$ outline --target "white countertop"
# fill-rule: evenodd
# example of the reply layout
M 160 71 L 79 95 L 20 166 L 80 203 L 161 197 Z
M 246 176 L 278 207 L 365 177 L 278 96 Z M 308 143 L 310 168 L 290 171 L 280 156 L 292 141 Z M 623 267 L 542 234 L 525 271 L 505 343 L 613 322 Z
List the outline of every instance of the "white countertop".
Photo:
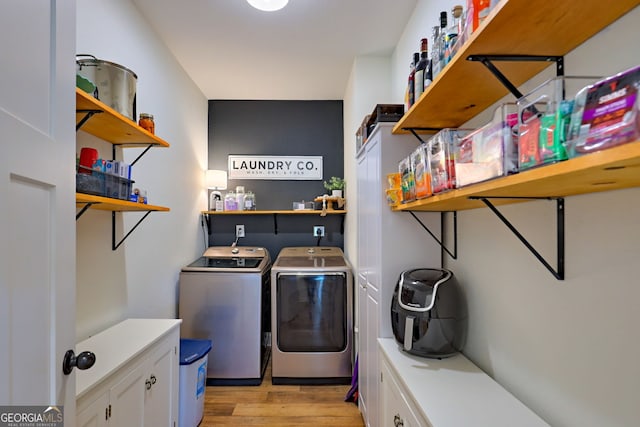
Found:
M 92 351 L 96 356 L 96 362 L 92 368 L 82 371 L 76 369 L 76 399 L 80 397 L 92 387 L 119 369 L 175 328 L 179 327 L 182 319 L 127 319 L 77 344 L 75 349 L 76 355 L 83 351 Z
M 548 424 L 489 376 L 477 367 L 462 354 L 439 360 L 419 357 L 408 354 L 400 349 L 398 344 L 392 337 L 377 340 L 382 352 L 391 363 L 391 367 L 404 387 L 409 390 L 423 417 L 435 427 L 456 427 L 465 426 L 482 427 L 521 427 L 548 426 Z

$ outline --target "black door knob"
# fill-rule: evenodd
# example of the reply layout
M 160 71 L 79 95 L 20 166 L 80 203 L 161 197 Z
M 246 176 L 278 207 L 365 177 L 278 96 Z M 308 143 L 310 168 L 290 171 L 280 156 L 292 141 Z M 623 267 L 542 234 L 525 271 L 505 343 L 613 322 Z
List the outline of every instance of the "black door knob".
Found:
M 91 368 L 94 364 L 96 360 L 96 356 L 93 352 L 87 351 L 82 352 L 76 356 L 73 350 L 68 350 L 65 354 L 63 361 L 63 373 L 68 376 L 72 371 L 74 367 L 76 367 L 81 370 L 85 370 Z

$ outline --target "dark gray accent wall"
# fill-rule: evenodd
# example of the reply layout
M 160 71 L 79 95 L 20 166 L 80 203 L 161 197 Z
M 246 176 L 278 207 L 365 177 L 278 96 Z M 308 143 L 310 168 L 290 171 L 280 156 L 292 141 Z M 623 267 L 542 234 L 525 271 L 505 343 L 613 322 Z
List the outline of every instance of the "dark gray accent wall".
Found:
M 322 184 L 332 176 L 344 177 L 343 102 L 338 100 L 318 101 L 209 100 L 209 115 L 208 168 L 227 170 L 228 155 L 260 155 L 323 156 L 323 180 L 228 180 L 228 190 L 240 185 L 256 194 L 257 210 L 290 210 L 294 201 L 309 201 L 326 192 Z M 341 228 L 343 218 L 339 215 L 323 217 L 313 215 L 295 216 L 278 215 L 276 235 L 273 215 L 263 216 L 212 216 L 209 245 L 229 245 L 235 240 L 235 224 L 245 224 L 247 238 L 240 239 L 239 244 L 266 247 L 274 260 L 282 246 L 311 246 L 317 244 L 317 239 L 312 236 L 312 225 L 325 225 L 327 235 L 319 241 L 321 245 L 343 247 Z

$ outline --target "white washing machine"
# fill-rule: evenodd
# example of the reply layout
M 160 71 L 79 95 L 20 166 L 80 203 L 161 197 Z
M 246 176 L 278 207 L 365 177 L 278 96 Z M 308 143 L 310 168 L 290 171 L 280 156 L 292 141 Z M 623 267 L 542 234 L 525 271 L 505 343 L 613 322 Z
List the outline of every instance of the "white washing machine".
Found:
M 353 281 L 352 270 L 341 249 L 336 247 L 288 247 L 281 250 L 271 269 L 272 341 L 272 383 L 277 384 L 349 384 L 352 376 Z
M 261 383 L 268 361 L 270 350 L 270 274 L 271 260 L 267 249 L 256 247 L 209 247 L 202 256 L 181 270 L 179 281 L 179 317 L 183 319 L 181 330 L 181 338 L 206 339 L 212 340 L 212 349 L 209 354 L 206 385 L 257 385 Z

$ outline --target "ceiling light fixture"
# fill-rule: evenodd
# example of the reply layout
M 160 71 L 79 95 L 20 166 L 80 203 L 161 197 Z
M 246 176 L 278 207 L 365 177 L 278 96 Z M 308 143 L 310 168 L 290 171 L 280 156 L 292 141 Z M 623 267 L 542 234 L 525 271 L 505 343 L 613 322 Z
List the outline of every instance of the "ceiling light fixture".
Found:
M 275 11 L 279 10 L 283 8 L 287 5 L 289 0 L 247 0 L 248 3 L 255 8 L 264 11 Z

